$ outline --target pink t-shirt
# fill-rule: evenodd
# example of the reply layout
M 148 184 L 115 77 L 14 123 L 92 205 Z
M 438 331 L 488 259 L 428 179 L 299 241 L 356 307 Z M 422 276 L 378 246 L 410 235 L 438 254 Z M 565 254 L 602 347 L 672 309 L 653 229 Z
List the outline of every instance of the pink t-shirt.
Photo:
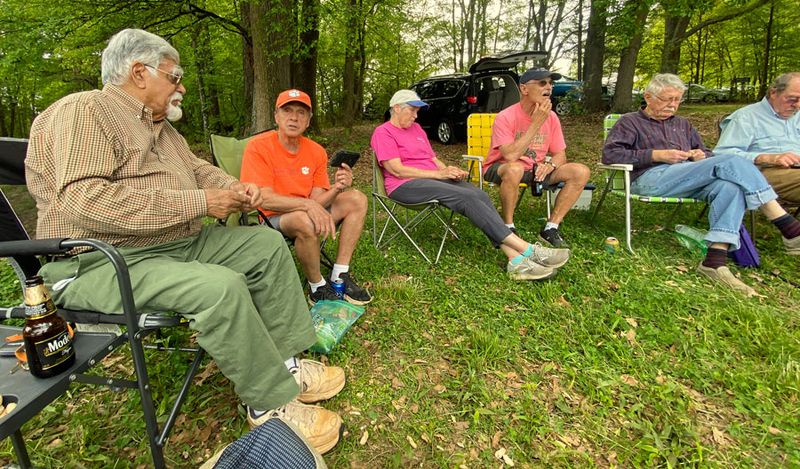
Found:
M 371 140 L 371 146 L 374 150 L 379 163 L 399 157 L 403 165 L 419 169 L 434 170 L 438 169 L 434 161 L 435 155 L 425 132 L 419 124 L 415 123 L 410 127 L 405 129 L 394 126 L 391 122 L 387 121 L 374 130 Z M 398 178 L 382 168 L 384 176 L 385 187 L 387 194 L 391 194 L 397 187 L 411 179 L 405 178 Z
M 531 121 L 530 115 L 522 110 L 521 104 L 517 103 L 500 112 L 496 117 L 492 129 L 491 148 L 484 164 L 484 170 L 496 162 L 502 163 L 504 161 L 499 149 L 500 146 L 512 143 L 526 131 L 530 125 Z M 534 160 L 538 163 L 544 162 L 546 154 L 552 154 L 565 150 L 566 146 L 559 120 L 555 112 L 551 111 L 547 119 L 540 128 L 538 133 L 521 159 L 527 170 L 532 168 Z

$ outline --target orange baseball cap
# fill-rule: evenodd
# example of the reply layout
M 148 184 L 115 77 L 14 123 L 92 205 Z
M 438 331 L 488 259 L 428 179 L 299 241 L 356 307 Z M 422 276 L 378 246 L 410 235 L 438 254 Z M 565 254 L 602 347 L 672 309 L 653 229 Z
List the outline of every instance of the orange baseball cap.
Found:
M 301 103 L 305 105 L 310 109 L 312 109 L 311 100 L 308 94 L 304 92 L 297 89 L 291 89 L 281 92 L 278 96 L 276 102 L 276 109 L 282 107 L 287 104 L 291 102 L 297 102 Z

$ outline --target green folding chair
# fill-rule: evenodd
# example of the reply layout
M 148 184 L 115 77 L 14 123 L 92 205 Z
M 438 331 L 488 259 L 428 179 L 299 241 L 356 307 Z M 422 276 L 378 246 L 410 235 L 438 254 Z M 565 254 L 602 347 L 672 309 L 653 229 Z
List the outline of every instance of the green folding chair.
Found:
M 234 137 L 228 137 L 211 134 L 211 145 L 212 155 L 215 161 L 216 165 L 233 177 L 240 178 L 242 160 L 244 151 L 248 142 L 253 136 L 242 139 L 237 139 Z M 238 215 L 232 214 L 226 222 L 226 226 L 239 225 L 246 226 L 259 224 L 259 212 L 254 211 L 248 214 L 242 213 Z M 327 240 L 323 240 L 320 247 L 321 261 L 327 268 L 332 269 L 334 262 L 325 250 Z M 274 230 L 266 217 L 262 216 L 263 224 Z M 294 240 L 285 236 L 283 237 L 290 246 L 294 246 Z
M 669 225 L 676 214 L 684 204 L 704 203 L 705 201 L 693 198 L 671 197 L 645 196 L 636 194 L 631 191 L 631 181 L 630 176 L 634 166 L 630 164 L 599 164 L 599 168 L 606 171 L 606 184 L 602 191 L 591 220 L 594 222 L 601 208 L 607 194 L 624 197 L 625 203 L 626 245 L 629 252 L 634 253 L 631 242 L 632 235 L 631 206 L 632 201 L 636 201 L 651 204 L 674 204 L 675 208 L 666 224 Z M 612 128 L 620 118 L 622 114 L 608 114 L 604 120 L 604 142 Z

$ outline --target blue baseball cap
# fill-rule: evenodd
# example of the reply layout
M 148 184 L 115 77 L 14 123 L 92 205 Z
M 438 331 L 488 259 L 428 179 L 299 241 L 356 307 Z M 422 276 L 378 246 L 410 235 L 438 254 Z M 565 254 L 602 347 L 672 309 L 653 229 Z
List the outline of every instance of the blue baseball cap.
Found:
M 539 80 L 547 78 L 551 78 L 553 80 L 558 80 L 562 78 L 561 74 L 547 70 L 543 68 L 531 68 L 523 73 L 520 78 L 520 84 L 524 84 L 532 80 Z

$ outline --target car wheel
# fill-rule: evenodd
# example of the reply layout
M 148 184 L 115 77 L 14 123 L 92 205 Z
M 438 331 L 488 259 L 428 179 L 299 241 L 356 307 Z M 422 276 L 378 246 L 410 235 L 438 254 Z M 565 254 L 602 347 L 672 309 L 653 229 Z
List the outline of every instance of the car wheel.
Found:
M 717 101 L 716 96 L 715 96 L 712 94 L 706 94 L 708 95 L 704 96 L 702 101 L 705 103 L 714 103 Z
M 557 114 L 561 116 L 568 115 L 571 111 L 571 106 L 569 100 L 559 100 L 555 105 L 554 109 Z
M 445 120 L 440 122 L 437 127 L 436 134 L 437 138 L 441 143 L 445 144 L 449 144 L 453 143 L 454 139 L 453 127 L 449 122 Z

